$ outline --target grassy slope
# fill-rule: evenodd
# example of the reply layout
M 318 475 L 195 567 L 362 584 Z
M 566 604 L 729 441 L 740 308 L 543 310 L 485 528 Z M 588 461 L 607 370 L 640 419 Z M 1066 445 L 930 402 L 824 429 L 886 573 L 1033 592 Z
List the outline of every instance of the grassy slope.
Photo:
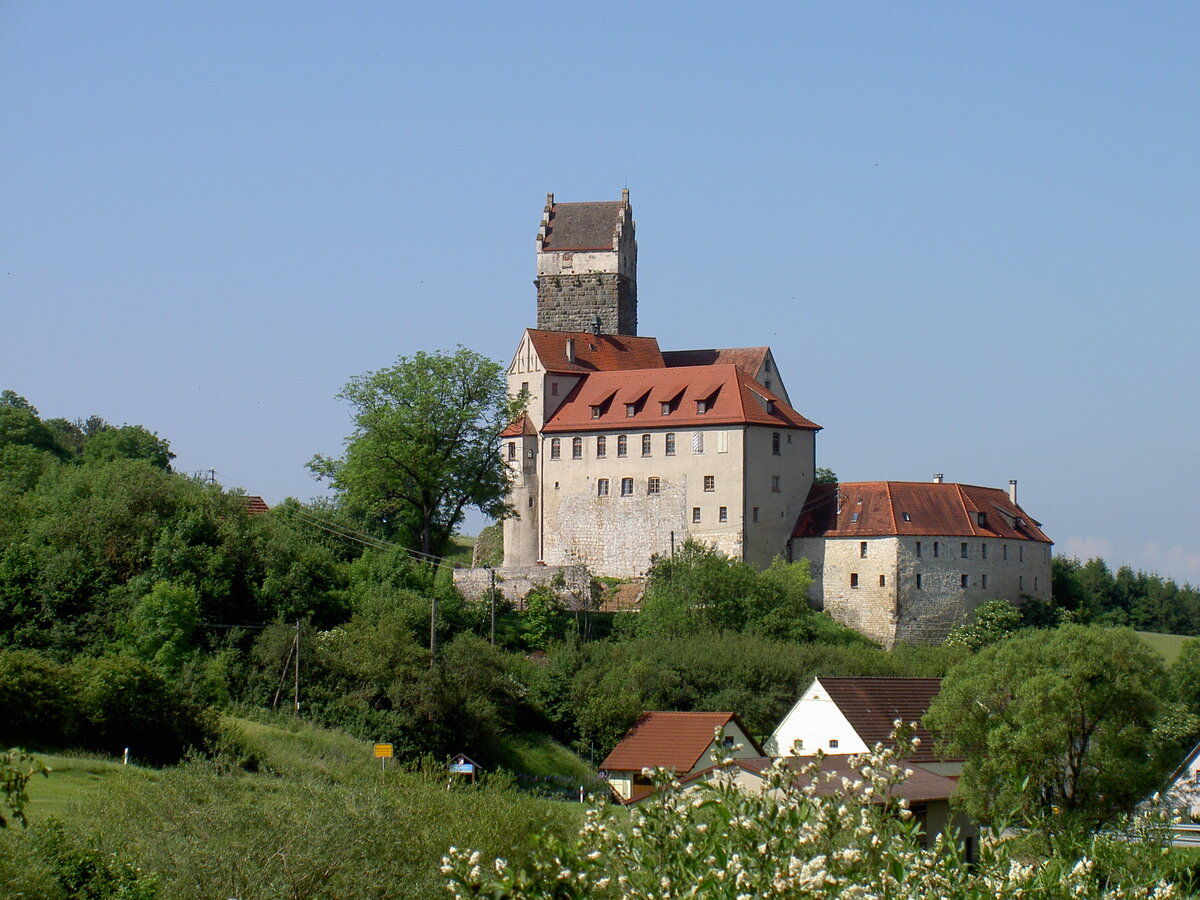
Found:
M 1137 632 L 1143 641 L 1165 658 L 1168 664 L 1173 663 L 1180 653 L 1185 642 L 1196 639 L 1195 637 L 1147 632 Z
M 225 723 L 241 734 L 242 747 L 260 758 L 264 772 L 232 774 L 204 761 L 155 771 L 108 761 L 64 756 L 45 757 L 55 772 L 31 786 L 33 829 L 0 831 L 0 896 L 58 896 L 46 859 L 38 850 L 42 826 L 51 814 L 65 823 L 69 836 L 81 847 L 94 834 L 104 852 L 110 851 L 160 877 L 165 898 L 371 897 L 426 898 L 442 894 L 438 862 L 449 845 L 476 847 L 485 853 L 519 860 L 532 835 L 547 827 L 563 833 L 574 832 L 582 812 L 580 805 L 540 799 L 502 787 L 461 785 L 448 791 L 444 774 L 423 775 L 392 768 L 383 773 L 371 756 L 371 744 L 298 722 L 265 723 L 231 718 Z M 565 748 L 532 740 L 514 742 L 514 755 L 561 765 Z

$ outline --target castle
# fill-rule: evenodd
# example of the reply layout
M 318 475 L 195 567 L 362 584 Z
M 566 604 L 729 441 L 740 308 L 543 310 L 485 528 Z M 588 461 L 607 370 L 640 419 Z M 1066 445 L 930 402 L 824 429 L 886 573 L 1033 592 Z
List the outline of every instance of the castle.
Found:
M 814 603 L 888 647 L 897 641 L 936 642 L 986 599 L 1049 598 L 1050 541 L 1016 503 L 1015 481 L 1010 491 L 944 483 L 878 482 L 832 485 L 814 484 L 817 425 L 793 409 L 770 347 L 663 351 L 655 338 L 637 335 L 637 243 L 628 190 L 618 202 L 560 203 L 548 195 L 537 237 L 537 327 L 525 330 L 507 371 L 509 392 L 526 398 L 525 411 L 502 435 L 501 451 L 510 469 L 512 517 L 504 521 L 504 576 L 522 585 L 534 567 L 582 567 L 599 576 L 636 577 L 645 574 L 652 558 L 691 537 L 734 557 L 762 566 L 778 555 L 812 561 Z

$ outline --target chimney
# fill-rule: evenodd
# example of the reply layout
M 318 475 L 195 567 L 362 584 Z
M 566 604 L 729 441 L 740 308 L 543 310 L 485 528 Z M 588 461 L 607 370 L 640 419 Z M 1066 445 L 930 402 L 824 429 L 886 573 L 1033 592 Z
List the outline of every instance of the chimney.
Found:
M 1008 483 L 1009 486 L 1008 491 L 1010 502 L 1015 506 L 1017 506 L 1017 480 L 1011 478 Z
M 627 207 L 629 203 L 629 189 L 625 187 L 622 191 L 622 201 Z
M 592 327 L 592 331 L 594 336 L 599 336 L 601 332 L 601 320 L 599 315 L 595 315 L 593 320 Z
M 567 362 L 573 364 L 576 362 L 575 349 L 575 340 L 569 337 L 566 341 L 566 356 Z
M 933 483 L 939 484 L 943 483 L 943 479 L 944 477 L 943 473 L 938 473 L 933 476 Z

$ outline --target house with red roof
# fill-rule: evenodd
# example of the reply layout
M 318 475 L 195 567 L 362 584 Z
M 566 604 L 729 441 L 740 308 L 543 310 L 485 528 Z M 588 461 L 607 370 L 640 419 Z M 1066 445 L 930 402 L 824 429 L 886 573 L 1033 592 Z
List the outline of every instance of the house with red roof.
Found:
M 769 347 L 663 351 L 655 338 L 636 335 L 636 238 L 627 190 L 619 203 L 558 203 L 549 195 L 537 241 L 538 328 L 525 330 L 508 370 L 509 392 L 526 397 L 526 412 L 502 434 L 502 450 L 511 470 L 513 517 L 504 522 L 505 567 L 583 565 L 596 575 L 627 577 L 645 574 L 655 554 L 666 554 L 689 537 L 706 542 L 729 556 L 765 565 L 784 550 L 814 480 L 816 424 L 792 408 Z
M 812 566 L 814 601 L 837 619 L 889 647 L 898 642 L 921 644 L 937 643 L 984 602 L 1001 598 L 1018 604 L 1029 598 L 1045 600 L 1051 596 L 1051 541 L 1017 501 L 1016 481 L 1010 481 L 1009 490 L 944 482 L 939 474 L 932 482 L 881 481 L 814 485 L 793 532 L 789 558 L 807 558 Z
M 714 766 L 718 752 L 724 758 L 759 757 L 764 755 L 762 749 L 732 712 L 694 712 L 652 711 L 643 713 L 635 724 L 601 764 L 601 771 L 622 803 L 636 802 L 653 792 L 652 780 L 642 770 L 663 768 L 683 777 Z

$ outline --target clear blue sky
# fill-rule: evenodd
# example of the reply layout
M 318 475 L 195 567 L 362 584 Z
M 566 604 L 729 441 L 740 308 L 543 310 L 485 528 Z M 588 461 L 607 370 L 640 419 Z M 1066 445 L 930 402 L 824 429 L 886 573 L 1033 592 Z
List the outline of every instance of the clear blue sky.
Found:
M 1200 584 L 1196 335 L 1200 329 L 1200 3 L 532 3 L 76 2 L 2 0 L 0 13 L 0 380 L 49 415 L 142 424 L 169 439 L 182 471 L 216 468 L 222 481 L 275 501 L 321 493 L 303 466 L 315 452 L 337 453 L 351 423 L 334 395 L 346 379 L 413 352 L 465 345 L 506 363 L 534 314 L 534 237 L 547 190 L 566 201 L 612 199 L 628 184 L 638 225 L 640 328 L 667 348 L 772 345 L 796 408 L 822 426 L 817 457 L 845 480 L 930 478 L 998 486 L 1019 478 L 1021 502 L 1068 555 L 1095 556 Z

